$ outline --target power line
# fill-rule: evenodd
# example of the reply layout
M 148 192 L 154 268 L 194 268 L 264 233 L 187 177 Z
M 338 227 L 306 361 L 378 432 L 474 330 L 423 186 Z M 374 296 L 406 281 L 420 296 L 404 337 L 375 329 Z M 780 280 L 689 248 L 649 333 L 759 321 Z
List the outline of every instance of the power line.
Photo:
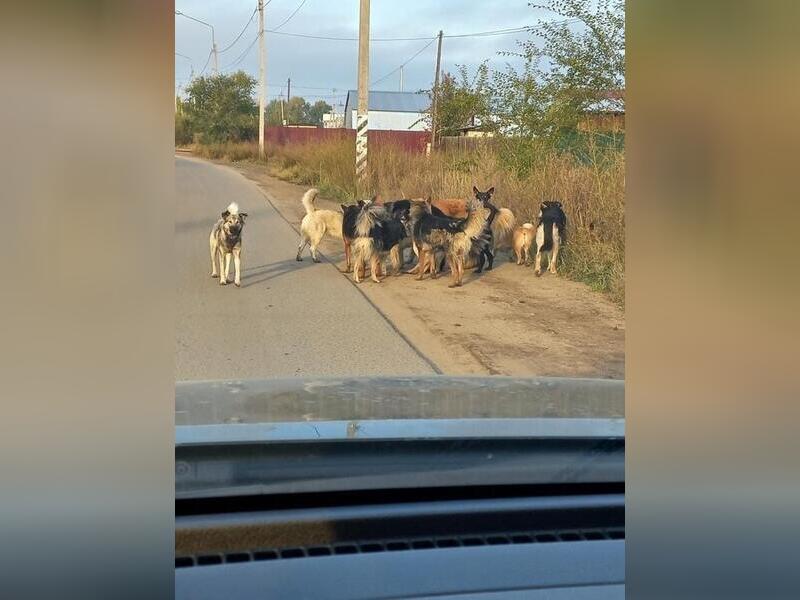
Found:
M 255 8 L 244 26 L 240 32 L 234 40 L 227 46 L 223 49 L 217 51 L 220 53 L 225 52 L 233 47 L 241 38 L 253 20 L 259 8 Z
M 533 30 L 542 25 L 559 24 L 565 24 L 578 21 L 581 19 L 574 18 L 557 21 L 546 22 L 535 25 L 528 25 L 511 28 L 460 34 L 454 34 L 444 35 L 443 38 L 489 37 L 494 36 L 505 35 Z M 266 30 L 277 35 L 314 39 L 336 41 L 358 41 L 358 37 L 323 36 L 311 34 L 288 32 L 283 32 L 272 30 Z M 424 41 L 430 39 L 427 37 L 398 37 L 394 38 L 370 38 L 370 42 Z
M 214 51 L 213 48 L 209 53 L 207 60 L 205 64 L 200 72 L 200 76 L 202 76 L 209 64 Z
M 348 94 L 308 94 L 301 96 L 293 96 L 293 98 L 304 98 L 302 99 L 311 98 L 345 98 Z M 279 99 L 284 99 L 285 95 L 282 93 L 277 94 L 268 94 L 268 98 Z
M 303 6 L 308 0 L 301 0 L 300 4 L 296 8 L 282 23 L 273 29 L 268 31 L 275 33 L 279 29 L 288 23 L 297 13 Z
M 240 55 L 237 59 L 236 59 L 230 64 L 223 68 L 223 70 L 228 70 L 236 66 L 241 63 L 258 40 L 260 35 L 256 35 L 255 37 L 247 47 Z
M 413 60 L 432 44 L 433 42 L 437 40 L 438 36 L 436 36 L 428 41 L 428 43 L 426 44 L 412 56 L 403 63 L 382 77 L 370 83 L 370 87 L 371 87 L 383 81 L 398 71 L 409 63 Z
M 225 67 L 223 67 L 223 70 L 228 70 L 240 64 L 248 54 L 259 38 L 259 33 L 255 37 L 247 47 L 240 55 L 240 56 L 231 63 Z M 277 29 L 278 29 L 290 21 L 299 11 L 308 0 L 302 0 L 298 6 L 295 9 L 283 22 L 273 29 L 265 29 L 265 33 L 275 33 Z M 270 3 L 266 2 L 264 6 Z
M 323 86 L 325 87 L 317 86 L 310 86 L 298 85 L 293 82 L 292 87 L 297 89 L 316 90 L 328 90 L 345 89 L 343 88 L 339 88 L 335 86 Z M 283 89 L 285 86 L 282 84 L 268 84 L 268 87 L 278 88 Z

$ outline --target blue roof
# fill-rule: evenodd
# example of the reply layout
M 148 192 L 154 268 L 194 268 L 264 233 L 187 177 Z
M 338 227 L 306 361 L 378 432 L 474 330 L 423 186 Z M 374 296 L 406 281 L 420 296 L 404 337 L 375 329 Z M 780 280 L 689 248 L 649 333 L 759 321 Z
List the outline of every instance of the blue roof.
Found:
M 374 111 L 383 111 L 417 113 L 425 112 L 430 106 L 431 100 L 427 93 L 380 91 L 369 91 L 368 109 Z M 349 90 L 346 102 L 346 110 L 351 110 L 356 108 L 358 100 L 358 95 L 356 90 Z

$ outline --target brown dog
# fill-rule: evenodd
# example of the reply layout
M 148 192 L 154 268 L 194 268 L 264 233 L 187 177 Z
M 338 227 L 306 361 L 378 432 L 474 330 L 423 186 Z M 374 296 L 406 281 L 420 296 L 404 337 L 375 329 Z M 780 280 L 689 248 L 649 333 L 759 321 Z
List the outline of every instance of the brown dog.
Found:
M 516 265 L 529 264 L 529 251 L 535 236 L 535 226 L 531 223 L 526 223 L 514 229 L 512 244 L 514 253 L 517 259 Z
M 454 218 L 464 219 L 467 217 L 468 209 L 467 201 L 464 199 L 453 198 L 449 199 L 443 199 L 431 200 L 431 205 L 441 211 L 446 216 Z

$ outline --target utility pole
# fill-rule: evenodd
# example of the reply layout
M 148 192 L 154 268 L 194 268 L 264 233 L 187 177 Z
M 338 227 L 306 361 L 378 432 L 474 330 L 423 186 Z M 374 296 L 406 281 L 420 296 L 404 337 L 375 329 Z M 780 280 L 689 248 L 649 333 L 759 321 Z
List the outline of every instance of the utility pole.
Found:
M 443 32 L 440 30 L 438 37 L 438 43 L 436 65 L 434 84 L 433 97 L 431 133 L 431 150 L 434 150 L 436 146 L 436 132 L 438 117 L 438 101 L 439 91 L 440 69 Z
M 264 37 L 264 0 L 258 0 L 259 20 L 259 158 L 265 159 L 265 113 L 266 91 L 266 51 Z
M 402 92 L 403 90 L 403 65 L 400 66 L 399 77 L 399 91 Z
M 289 77 L 287 80 L 287 106 L 291 97 L 290 93 L 291 89 L 291 80 Z
M 214 75 L 219 75 L 218 66 L 218 57 L 217 46 L 214 37 L 214 30 L 212 26 L 212 48 L 214 64 Z
M 369 24 L 370 0 L 360 0 L 360 8 L 358 68 L 358 98 L 356 136 L 356 170 L 359 186 L 363 189 L 367 173 L 368 102 L 369 92 Z

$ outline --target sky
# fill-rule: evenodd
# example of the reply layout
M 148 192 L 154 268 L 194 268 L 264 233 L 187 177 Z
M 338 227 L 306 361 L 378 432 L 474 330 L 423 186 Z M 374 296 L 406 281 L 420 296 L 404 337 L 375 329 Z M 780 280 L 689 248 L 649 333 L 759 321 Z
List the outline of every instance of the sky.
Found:
M 489 31 L 537 24 L 539 20 L 557 20 L 557 15 L 529 7 L 526 0 L 371 0 L 370 37 L 435 37 L 440 29 L 446 35 Z M 267 80 L 270 99 L 286 92 L 287 78 L 292 78 L 292 96 L 300 95 L 311 101 L 322 99 L 335 107 L 342 106 L 348 89 L 355 89 L 357 77 L 357 42 L 310 39 L 267 33 Z M 326 36 L 356 38 L 358 33 L 359 0 L 305 0 L 272 0 L 265 8 L 265 30 L 276 28 L 300 6 L 296 14 L 278 31 Z M 524 32 L 490 37 L 443 39 L 442 71 L 456 72 L 458 65 L 466 65 L 471 71 L 487 58 L 491 69 L 502 69 L 507 62 L 519 67 L 520 59 L 499 55 L 504 51 L 517 51 L 517 41 L 531 38 Z M 257 5 L 257 0 L 175 0 L 175 9 L 214 25 L 218 50 L 224 50 L 241 32 Z M 189 58 L 174 56 L 177 93 L 189 82 L 191 73 L 199 74 L 207 62 L 211 46 L 211 32 L 208 27 L 175 14 L 175 51 Z M 370 81 L 376 81 L 406 61 L 427 44 L 427 40 L 372 42 L 370 46 Z M 258 77 L 258 42 L 244 52 L 257 35 L 258 19 L 257 14 L 236 44 L 218 56 L 220 72 L 233 72 L 240 69 Z M 431 88 L 435 69 L 436 45 L 434 41 L 403 69 L 405 92 Z M 369 88 L 375 90 L 399 90 L 399 72 Z M 213 64 L 209 62 L 204 74 L 211 74 Z

